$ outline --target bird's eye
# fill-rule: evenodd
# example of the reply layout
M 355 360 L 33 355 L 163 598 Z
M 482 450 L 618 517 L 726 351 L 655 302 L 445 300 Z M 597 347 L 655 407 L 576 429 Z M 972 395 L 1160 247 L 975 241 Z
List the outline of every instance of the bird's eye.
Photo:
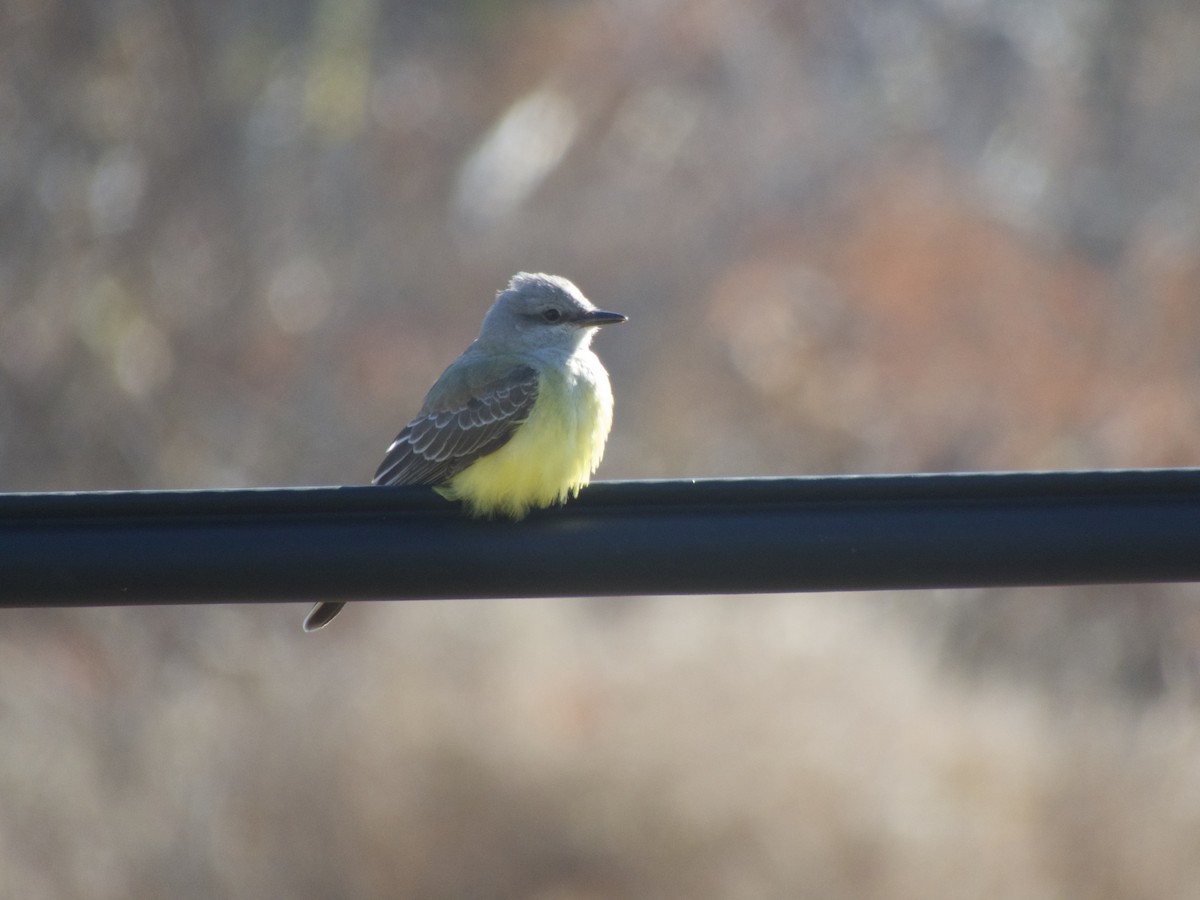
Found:
M 542 318 L 549 323 L 555 323 L 561 320 L 562 314 L 559 309 L 551 307 L 546 309 L 542 312 Z

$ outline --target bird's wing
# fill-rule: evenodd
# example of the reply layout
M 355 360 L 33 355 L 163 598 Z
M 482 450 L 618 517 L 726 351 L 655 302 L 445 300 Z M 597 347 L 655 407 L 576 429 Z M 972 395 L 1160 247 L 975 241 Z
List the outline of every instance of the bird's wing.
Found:
M 539 383 L 538 372 L 528 364 L 502 368 L 498 374 L 467 371 L 454 374 L 450 383 L 443 384 L 452 370 L 448 371 L 430 393 L 421 411 L 399 434 L 389 448 L 373 479 L 374 484 L 443 484 L 478 459 L 502 447 L 511 437 L 516 428 L 528 419 L 537 400 Z

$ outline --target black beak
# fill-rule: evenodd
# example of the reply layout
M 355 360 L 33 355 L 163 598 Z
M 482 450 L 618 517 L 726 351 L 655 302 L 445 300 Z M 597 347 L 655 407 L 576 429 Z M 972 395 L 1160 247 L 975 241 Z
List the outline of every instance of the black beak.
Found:
M 597 327 L 612 324 L 621 323 L 627 321 L 627 317 L 622 314 L 607 311 L 599 309 L 594 309 L 582 315 L 575 320 L 575 324 L 581 327 Z

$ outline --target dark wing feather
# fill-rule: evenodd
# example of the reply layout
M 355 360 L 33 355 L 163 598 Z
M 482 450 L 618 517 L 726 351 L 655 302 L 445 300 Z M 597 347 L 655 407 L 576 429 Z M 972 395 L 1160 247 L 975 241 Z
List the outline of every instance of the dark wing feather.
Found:
M 389 448 L 373 479 L 375 484 L 443 484 L 478 459 L 502 447 L 518 426 L 527 420 L 536 402 L 538 393 L 538 374 L 531 366 L 516 367 L 490 384 L 482 385 L 462 401 L 446 408 L 426 408 L 403 429 Z

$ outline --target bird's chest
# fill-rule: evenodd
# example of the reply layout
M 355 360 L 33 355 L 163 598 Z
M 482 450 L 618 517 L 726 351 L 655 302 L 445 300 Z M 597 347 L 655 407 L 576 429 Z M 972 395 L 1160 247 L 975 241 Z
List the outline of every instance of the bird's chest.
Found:
M 564 365 L 543 373 L 539 387 L 539 397 L 529 423 L 539 431 L 545 429 L 550 438 L 576 445 L 590 445 L 597 435 L 603 440 L 607 433 L 611 418 L 612 397 L 607 375 L 593 354 L 580 357 L 574 357 Z
M 520 519 L 529 509 L 563 501 L 587 484 L 601 459 L 612 418 L 612 396 L 607 376 L 593 353 L 590 359 L 577 356 L 561 364 L 545 367 L 539 375 L 538 398 L 528 419 L 514 430 L 510 440 L 496 451 L 478 460 L 455 476 L 444 495 L 467 502 L 475 514 L 490 515 L 498 512 Z

